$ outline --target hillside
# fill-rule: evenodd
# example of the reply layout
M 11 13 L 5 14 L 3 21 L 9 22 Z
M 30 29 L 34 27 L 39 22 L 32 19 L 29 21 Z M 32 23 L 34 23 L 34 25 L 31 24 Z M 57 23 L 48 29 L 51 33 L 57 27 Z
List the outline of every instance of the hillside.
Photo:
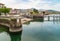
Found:
M 47 14 L 60 14 L 60 11 L 50 10 L 42 10 L 41 12 L 39 9 L 40 14 L 41 13 L 44 11 L 46 15 Z
M 46 13 L 51 14 L 60 14 L 60 11 L 50 10 L 45 10 Z

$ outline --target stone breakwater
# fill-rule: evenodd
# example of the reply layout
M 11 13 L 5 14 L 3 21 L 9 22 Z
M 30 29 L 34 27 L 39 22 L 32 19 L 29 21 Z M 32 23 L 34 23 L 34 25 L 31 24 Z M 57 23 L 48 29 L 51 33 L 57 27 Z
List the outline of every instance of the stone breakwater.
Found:
M 32 20 L 33 19 L 27 18 L 23 18 L 22 20 L 21 18 L 21 22 L 22 24 Z

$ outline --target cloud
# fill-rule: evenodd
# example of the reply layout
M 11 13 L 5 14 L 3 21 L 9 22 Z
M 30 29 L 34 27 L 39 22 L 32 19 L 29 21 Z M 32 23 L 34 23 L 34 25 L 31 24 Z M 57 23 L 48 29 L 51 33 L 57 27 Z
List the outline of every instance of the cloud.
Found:
M 48 9 L 59 10 L 60 12 L 60 2 L 57 1 L 59 0 L 55 1 L 57 0 L 53 1 L 55 0 L 52 1 L 52 0 L 47 1 L 49 0 L 0 0 L 1 3 L 4 3 L 7 7 L 14 8 L 24 9 L 31 8 L 44 9 Z M 54 3 L 55 2 L 57 3 Z

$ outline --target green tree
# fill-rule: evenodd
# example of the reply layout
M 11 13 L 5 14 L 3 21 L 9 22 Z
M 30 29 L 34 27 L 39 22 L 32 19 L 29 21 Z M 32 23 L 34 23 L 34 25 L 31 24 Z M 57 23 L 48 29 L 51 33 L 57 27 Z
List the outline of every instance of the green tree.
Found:
M 37 9 L 33 8 L 32 7 L 32 12 L 31 10 L 30 14 L 35 15 L 39 14 L 39 11 Z
M 34 14 L 39 14 L 39 11 L 37 9 L 33 9 Z
M 30 14 L 33 14 L 33 12 L 30 12 Z
M 7 7 L 3 8 L 2 9 L 2 13 L 6 14 L 5 15 L 10 12 L 10 8 L 5 8 Z
M 1 14 L 3 9 L 1 7 L 0 10 L 0 16 Z

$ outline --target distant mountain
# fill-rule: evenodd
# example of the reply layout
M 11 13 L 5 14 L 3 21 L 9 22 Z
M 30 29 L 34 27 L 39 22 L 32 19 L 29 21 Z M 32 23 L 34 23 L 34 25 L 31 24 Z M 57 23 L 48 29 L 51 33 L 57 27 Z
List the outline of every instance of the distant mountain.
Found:
M 60 14 L 60 11 L 52 10 L 46 10 L 44 11 L 52 14 Z
M 57 12 L 59 11 L 51 10 L 47 10 L 45 11 L 52 12 Z

